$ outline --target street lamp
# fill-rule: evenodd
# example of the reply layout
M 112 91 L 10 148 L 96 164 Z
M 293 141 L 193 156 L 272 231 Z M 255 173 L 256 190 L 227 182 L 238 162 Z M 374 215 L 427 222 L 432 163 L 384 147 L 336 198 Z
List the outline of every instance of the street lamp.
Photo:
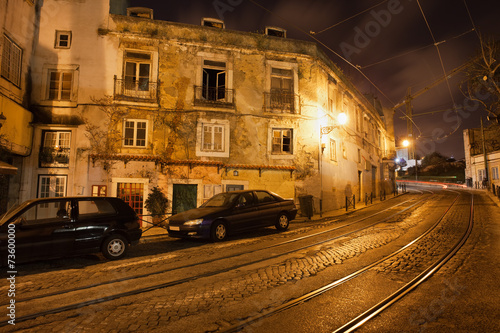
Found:
M 415 153 L 415 142 L 411 142 L 407 139 L 405 139 L 402 143 L 404 147 L 409 147 L 411 144 L 411 147 L 413 154 L 408 153 L 409 157 L 410 160 L 411 156 L 412 154 L 415 160 L 415 179 L 417 182 L 418 178 L 418 161 L 417 157 Z
M 322 217 L 322 211 L 323 193 L 322 186 L 323 188 L 322 173 L 322 164 L 323 158 L 322 158 L 324 150 L 326 146 L 322 141 L 323 135 L 327 135 L 337 127 L 342 126 L 346 124 L 348 120 L 348 116 L 343 112 L 338 115 L 337 120 L 337 124 L 332 126 L 322 126 L 320 123 L 319 143 L 320 145 L 319 150 L 319 154 L 318 158 L 319 162 L 320 187 L 320 217 Z

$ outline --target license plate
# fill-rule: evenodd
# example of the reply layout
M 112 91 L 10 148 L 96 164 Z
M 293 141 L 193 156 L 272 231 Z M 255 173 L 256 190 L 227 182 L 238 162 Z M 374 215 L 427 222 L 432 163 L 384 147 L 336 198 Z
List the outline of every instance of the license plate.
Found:
M 170 226 L 170 228 L 169 226 L 170 230 L 175 231 L 180 231 L 180 227 L 176 226 Z

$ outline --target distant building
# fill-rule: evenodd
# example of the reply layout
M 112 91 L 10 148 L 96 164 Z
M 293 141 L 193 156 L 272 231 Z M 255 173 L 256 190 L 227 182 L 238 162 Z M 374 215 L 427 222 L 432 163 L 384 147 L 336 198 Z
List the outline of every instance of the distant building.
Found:
M 466 165 L 465 176 L 469 186 L 477 187 L 481 187 L 484 179 L 488 173 L 489 183 L 495 185 L 495 186 L 500 185 L 499 177 L 500 159 L 500 128 L 496 127 L 484 128 L 485 148 L 487 159 L 487 172 L 485 165 L 485 153 L 483 149 L 483 142 L 480 128 L 463 130 L 465 153 L 465 159 Z
M 108 2 L 67 2 L 45 0 L 40 10 L 39 36 L 32 62 L 31 76 L 33 84 L 30 106 L 36 114 L 33 151 L 24 164 L 31 171 L 22 175 L 21 200 L 37 197 L 72 195 L 106 195 L 122 197 L 140 214 L 148 214 L 142 204 L 152 187 L 159 186 L 168 197 L 171 212 L 176 213 L 199 205 L 216 193 L 240 189 L 263 188 L 296 200 L 303 195 L 313 195 L 316 211 L 322 198 L 323 210 L 339 209 L 345 202 L 345 196 L 354 194 L 359 201 L 369 192 L 379 196 L 381 189 L 392 190 L 395 151 L 392 110 L 382 108 L 376 98 L 361 94 L 338 68 L 315 43 L 288 39 L 285 30 L 268 26 L 268 35 L 227 30 L 221 20 L 203 18 L 200 26 L 153 20 L 153 11 L 138 7 L 120 10 L 112 0 L 113 12 L 128 13 L 128 16 L 111 14 Z M 347 115 L 348 124 L 341 126 L 337 120 L 340 113 Z

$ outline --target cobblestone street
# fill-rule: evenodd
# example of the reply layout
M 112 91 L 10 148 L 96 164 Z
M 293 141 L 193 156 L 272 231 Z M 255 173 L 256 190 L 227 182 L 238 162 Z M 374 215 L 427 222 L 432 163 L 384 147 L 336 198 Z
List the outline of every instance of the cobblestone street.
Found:
M 442 207 L 450 205 L 455 194 L 444 192 L 423 195 L 427 200 L 419 202 L 421 195 L 409 194 L 352 212 L 309 221 L 297 220 L 285 234 L 279 234 L 267 229 L 254 234 L 235 237 L 224 243 L 216 244 L 199 241 L 172 240 L 160 229 L 146 233 L 135 253 L 131 251 L 130 258 L 114 262 L 103 261 L 98 255 L 39 263 L 26 264 L 21 268 L 18 280 L 19 300 L 64 291 L 69 291 L 43 300 L 52 308 L 80 298 L 120 294 L 136 288 L 151 286 L 172 281 L 172 286 L 152 289 L 75 309 L 47 315 L 18 323 L 14 329 L 42 332 L 77 332 L 94 331 L 111 332 L 134 331 L 205 332 L 217 331 L 253 314 L 275 307 L 318 287 L 328 281 L 343 277 L 346 273 L 382 258 L 392 250 L 417 237 L 430 227 L 443 212 Z M 446 250 L 446 245 L 454 241 L 454 233 L 459 234 L 462 228 L 460 216 L 464 210 L 455 209 L 428 235 L 408 249 L 374 267 L 373 271 L 397 282 L 412 277 Z M 386 217 L 377 217 L 378 221 L 357 229 L 347 225 L 351 220 L 361 225 L 365 216 L 388 209 Z M 451 274 L 458 269 L 453 267 L 468 260 L 462 255 L 453 260 L 441 271 Z M 306 236 L 315 239 L 321 238 L 321 242 L 288 245 L 283 243 Z M 456 202 L 457 207 L 467 206 L 467 197 L 462 197 Z M 33 313 L 38 303 L 34 300 L 25 302 Z M 328 236 L 322 234 L 333 227 L 341 227 L 347 230 L 328 231 Z M 105 283 L 127 277 L 133 278 L 124 282 Z M 396 203 L 402 205 L 399 213 L 393 215 Z M 94 286 L 83 290 L 77 288 L 90 284 Z M 28 308 L 20 304 L 19 312 Z

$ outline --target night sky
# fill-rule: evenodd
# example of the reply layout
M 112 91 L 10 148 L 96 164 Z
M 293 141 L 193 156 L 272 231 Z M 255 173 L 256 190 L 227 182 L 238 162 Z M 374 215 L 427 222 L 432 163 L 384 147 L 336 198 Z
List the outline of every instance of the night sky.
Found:
M 211 17 L 224 20 L 226 29 L 253 32 L 263 32 L 266 26 L 277 26 L 286 29 L 288 38 L 319 42 L 327 54 L 352 80 L 361 92 L 376 94 L 385 107 L 391 107 L 403 101 L 409 87 L 414 93 L 430 85 L 443 76 L 443 66 L 447 73 L 467 61 L 476 54 L 479 46 L 478 32 L 498 39 L 500 34 L 500 1 L 466 0 L 467 8 L 463 0 L 364 0 L 308 0 L 189 0 L 177 1 L 131 0 L 129 5 L 154 8 L 154 19 L 199 25 L 202 17 Z M 473 108 L 457 113 L 451 110 L 415 118 L 414 134 L 418 139 L 418 154 L 423 156 L 434 151 L 460 159 L 464 157 L 462 131 L 467 128 L 479 127 L 481 116 L 486 122 L 486 113 L 479 108 Z M 469 104 L 459 89 L 459 85 L 465 78 L 459 73 L 413 100 L 413 114 L 452 109 L 454 104 L 458 107 Z M 395 127 L 396 137 L 406 137 L 407 132 L 403 106 L 395 112 Z M 434 44 L 438 44 L 439 52 Z

